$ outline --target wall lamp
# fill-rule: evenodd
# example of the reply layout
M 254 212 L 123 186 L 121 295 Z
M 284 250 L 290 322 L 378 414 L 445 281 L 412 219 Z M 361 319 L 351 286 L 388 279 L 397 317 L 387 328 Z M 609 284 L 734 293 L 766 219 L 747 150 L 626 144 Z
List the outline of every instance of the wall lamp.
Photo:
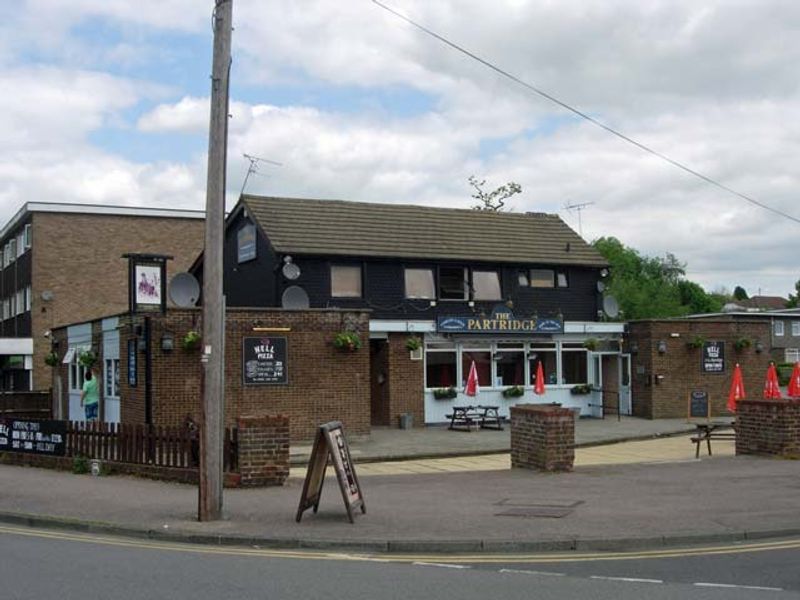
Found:
M 657 350 L 659 354 L 665 354 L 667 350 L 667 342 L 664 340 L 659 340 L 657 344 Z
M 166 352 L 174 350 L 174 335 L 169 332 L 162 334 L 161 341 L 161 349 Z

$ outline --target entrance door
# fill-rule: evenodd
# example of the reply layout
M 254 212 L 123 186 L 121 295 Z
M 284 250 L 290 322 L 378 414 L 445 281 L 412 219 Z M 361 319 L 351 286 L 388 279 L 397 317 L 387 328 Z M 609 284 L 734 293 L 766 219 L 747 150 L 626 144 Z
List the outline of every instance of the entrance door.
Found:
M 619 391 L 620 413 L 624 415 L 632 415 L 631 374 L 631 354 L 621 354 L 619 358 Z
M 618 414 L 620 403 L 620 385 L 619 362 L 619 355 L 615 354 L 604 354 L 601 356 L 602 368 L 602 395 L 603 417 L 607 414 Z
M 389 367 L 388 344 L 387 339 L 370 339 L 370 388 L 371 396 L 370 409 L 372 426 L 386 426 L 390 425 L 389 389 L 388 374 Z

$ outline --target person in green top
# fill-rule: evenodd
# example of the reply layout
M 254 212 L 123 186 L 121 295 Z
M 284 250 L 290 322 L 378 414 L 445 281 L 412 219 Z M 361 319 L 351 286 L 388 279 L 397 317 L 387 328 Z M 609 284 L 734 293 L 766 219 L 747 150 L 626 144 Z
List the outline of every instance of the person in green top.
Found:
M 97 421 L 99 412 L 99 394 L 97 378 L 93 376 L 92 368 L 88 368 L 86 372 L 84 382 L 81 393 L 81 406 L 85 408 L 85 413 L 86 421 Z

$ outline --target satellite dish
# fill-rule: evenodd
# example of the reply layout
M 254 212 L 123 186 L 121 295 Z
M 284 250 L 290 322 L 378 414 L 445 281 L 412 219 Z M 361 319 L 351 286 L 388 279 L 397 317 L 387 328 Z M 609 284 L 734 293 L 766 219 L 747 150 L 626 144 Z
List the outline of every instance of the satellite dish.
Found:
M 618 302 L 615 297 L 608 295 L 603 298 L 603 310 L 609 318 L 616 318 L 619 314 L 619 306 Z
M 310 307 L 310 303 L 308 295 L 302 287 L 296 285 L 288 287 L 283 293 L 281 303 L 283 309 L 307 309 Z
M 300 268 L 295 263 L 291 262 L 286 262 L 282 268 L 282 272 L 285 278 L 289 280 L 295 280 L 300 277 L 301 272 Z
M 601 281 L 597 281 L 596 287 L 598 292 L 602 293 L 606 288 L 606 287 L 605 283 Z
M 168 288 L 168 294 L 171 301 L 177 306 L 182 308 L 186 308 L 195 306 L 200 296 L 200 289 L 199 284 L 195 277 L 187 272 L 183 272 L 174 276 L 170 282 Z

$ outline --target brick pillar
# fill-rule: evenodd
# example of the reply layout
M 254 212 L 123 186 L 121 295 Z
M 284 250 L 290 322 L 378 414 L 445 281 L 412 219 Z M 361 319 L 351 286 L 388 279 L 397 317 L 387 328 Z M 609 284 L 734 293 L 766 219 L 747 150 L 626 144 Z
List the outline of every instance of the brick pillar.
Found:
M 283 485 L 289 473 L 289 419 L 287 415 L 251 415 L 238 417 L 238 465 L 241 476 L 240 483 L 241 487 L 259 487 Z
M 736 434 L 736 454 L 750 454 L 800 458 L 800 400 L 775 399 L 771 400 L 742 400 L 737 403 Z
M 575 453 L 575 418 L 573 410 L 556 405 L 523 404 L 510 407 L 511 423 L 511 468 L 523 468 L 550 471 L 572 471 Z

